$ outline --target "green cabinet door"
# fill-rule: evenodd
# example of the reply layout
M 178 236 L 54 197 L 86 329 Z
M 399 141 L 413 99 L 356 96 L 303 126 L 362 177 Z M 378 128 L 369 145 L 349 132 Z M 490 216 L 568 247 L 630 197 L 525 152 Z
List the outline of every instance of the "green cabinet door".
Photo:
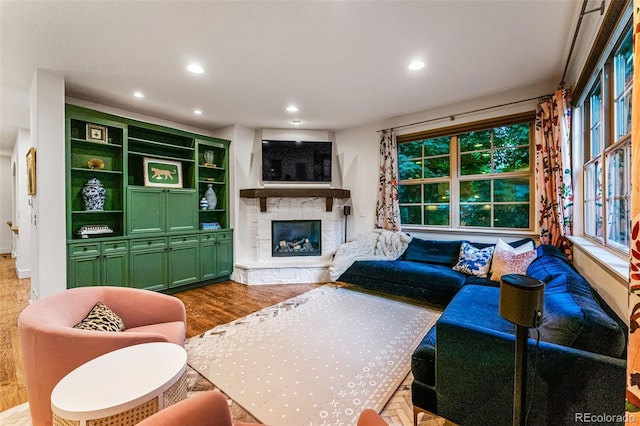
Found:
M 105 285 L 110 286 L 128 286 L 128 268 L 129 264 L 127 240 L 115 240 L 106 242 L 98 242 L 76 243 L 69 245 L 69 277 L 68 288 L 87 286 Z
M 131 240 L 130 263 L 130 286 L 136 288 L 151 290 L 163 290 L 168 288 L 167 271 L 168 271 L 167 254 L 166 238 L 153 238 L 149 239 Z
M 200 253 L 200 278 L 202 281 L 217 278 L 217 247 L 215 234 L 211 233 L 206 233 L 201 236 Z
M 70 245 L 68 249 L 69 258 L 68 279 L 67 287 L 70 288 L 88 286 L 96 286 L 101 284 L 101 247 L 99 242 L 85 242 L 85 243 Z
M 200 248 L 201 280 L 207 280 L 230 275 L 233 270 L 233 243 L 231 231 L 224 231 L 220 232 L 202 233 Z
M 199 280 L 199 248 L 199 239 L 197 234 L 195 235 L 186 235 L 170 238 L 169 255 L 169 272 L 170 276 L 169 287 L 176 287 L 200 281 Z
M 171 189 L 167 191 L 167 199 L 166 203 L 167 209 L 167 231 L 192 231 L 198 229 L 198 200 L 196 191 L 188 189 Z
M 125 287 L 129 286 L 128 268 L 129 264 L 128 241 L 124 240 L 118 241 L 101 242 L 102 260 L 102 285 Z
M 165 232 L 166 226 L 166 213 L 165 190 L 160 188 L 130 187 L 128 190 L 128 209 L 129 213 L 127 217 L 128 233 L 132 235 L 136 234 L 155 233 Z
M 99 255 L 93 255 L 91 256 L 80 256 L 70 257 L 69 262 L 69 277 L 68 288 L 91 286 L 97 286 L 101 284 L 101 260 Z
M 226 232 L 219 236 L 217 247 L 217 260 L 218 276 L 223 276 L 230 275 L 233 271 L 233 245 L 232 236 L 231 232 Z
M 104 255 L 103 264 L 103 271 L 102 275 L 103 281 L 103 285 L 110 286 L 127 287 L 129 286 L 128 277 L 128 273 L 129 257 L 127 252 L 120 252 L 107 255 Z

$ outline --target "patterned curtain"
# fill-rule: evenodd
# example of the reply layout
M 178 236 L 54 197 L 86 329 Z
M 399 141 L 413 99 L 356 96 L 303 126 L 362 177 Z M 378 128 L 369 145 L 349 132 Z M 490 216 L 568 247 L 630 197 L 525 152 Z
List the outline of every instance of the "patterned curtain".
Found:
M 633 76 L 634 88 L 632 94 L 632 131 L 631 150 L 632 168 L 631 176 L 635 176 L 634 183 L 631 187 L 631 221 L 629 303 L 630 324 L 627 356 L 627 374 L 626 403 L 627 411 L 632 412 L 626 421 L 626 425 L 640 425 L 640 275 L 640 187 L 637 178 L 640 167 L 640 91 L 637 86 L 640 81 L 640 24 L 640 0 L 634 0 L 633 14 L 634 18 L 634 33 Z
M 393 231 L 400 231 L 401 227 L 398 197 L 398 178 L 397 145 L 395 131 L 382 131 L 380 143 L 380 162 L 379 189 L 376 207 L 376 227 Z
M 536 144 L 535 169 L 536 186 L 538 197 L 538 218 L 540 230 L 540 241 L 544 244 L 551 244 L 561 249 L 566 254 L 568 259 L 572 260 L 572 252 L 570 242 L 564 237 L 572 234 L 572 218 L 573 200 L 571 162 L 570 125 L 571 120 L 569 102 L 569 94 L 567 90 L 559 90 L 547 101 L 541 102 L 537 108 L 535 126 L 535 140 Z

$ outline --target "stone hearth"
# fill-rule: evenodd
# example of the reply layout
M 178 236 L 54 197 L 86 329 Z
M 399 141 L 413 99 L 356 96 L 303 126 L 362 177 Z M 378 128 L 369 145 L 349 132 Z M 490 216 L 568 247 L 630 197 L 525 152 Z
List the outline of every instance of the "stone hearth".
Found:
M 348 201 L 349 191 L 342 190 L 341 197 L 333 200 L 330 193 L 324 192 L 314 197 L 312 193 L 303 193 L 287 194 L 287 190 L 279 192 L 281 196 L 271 193 L 261 201 L 259 196 L 246 195 L 246 191 L 257 191 L 255 190 L 241 190 L 240 196 L 245 198 L 247 221 L 247 228 L 241 231 L 249 233 L 250 249 L 255 251 L 255 261 L 234 264 L 234 280 L 247 284 L 319 283 L 329 282 L 329 273 L 328 269 L 331 264 L 331 257 L 344 238 L 344 224 L 343 207 Z M 272 252 L 272 221 L 281 221 L 284 220 L 321 220 L 321 252 L 319 256 L 297 257 L 273 257 Z M 330 210 L 327 196 L 332 198 Z M 329 189 L 320 189 L 321 192 Z

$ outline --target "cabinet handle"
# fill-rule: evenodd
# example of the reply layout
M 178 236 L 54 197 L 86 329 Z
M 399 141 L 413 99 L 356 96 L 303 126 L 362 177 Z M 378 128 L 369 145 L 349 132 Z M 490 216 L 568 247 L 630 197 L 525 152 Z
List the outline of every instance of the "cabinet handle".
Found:
M 149 240 L 147 244 L 150 245 L 153 243 L 150 241 Z

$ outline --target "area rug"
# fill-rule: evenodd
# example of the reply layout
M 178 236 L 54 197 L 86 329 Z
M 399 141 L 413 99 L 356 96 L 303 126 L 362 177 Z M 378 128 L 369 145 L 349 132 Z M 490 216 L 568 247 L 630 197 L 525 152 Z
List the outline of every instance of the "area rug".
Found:
M 408 374 L 412 352 L 439 316 L 439 311 L 348 289 L 324 286 L 229 324 L 223 325 L 188 341 L 188 361 L 191 367 L 206 378 L 262 423 L 285 426 L 341 424 L 354 425 L 360 412 L 367 407 L 380 412 Z M 245 323 L 246 327 L 238 327 L 238 323 Z

